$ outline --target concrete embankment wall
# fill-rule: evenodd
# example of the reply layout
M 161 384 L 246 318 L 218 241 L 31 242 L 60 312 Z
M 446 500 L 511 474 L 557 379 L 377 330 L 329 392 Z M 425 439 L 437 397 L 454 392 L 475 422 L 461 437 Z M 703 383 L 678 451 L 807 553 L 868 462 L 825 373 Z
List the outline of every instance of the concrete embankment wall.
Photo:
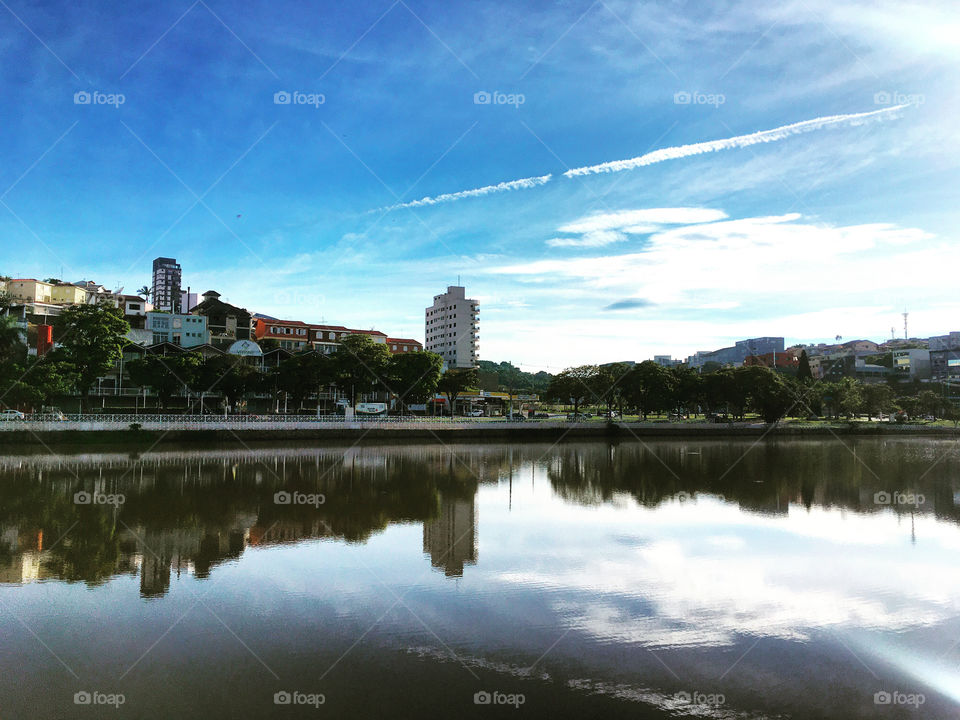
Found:
M 869 425 L 865 426 L 803 427 L 779 426 L 775 427 L 726 425 L 676 425 L 573 423 L 554 425 L 459 427 L 424 428 L 420 427 L 366 427 L 201 429 L 141 430 L 122 429 L 72 430 L 6 430 L 0 433 L 0 452 L 16 446 L 130 444 L 140 446 L 156 444 L 216 444 L 244 442 L 389 441 L 407 440 L 457 442 L 467 440 L 483 440 L 503 442 L 544 441 L 571 441 L 587 439 L 615 439 L 625 441 L 647 438 L 717 439 L 724 438 L 795 438 L 848 436 L 867 437 L 960 437 L 960 429 L 940 427 Z

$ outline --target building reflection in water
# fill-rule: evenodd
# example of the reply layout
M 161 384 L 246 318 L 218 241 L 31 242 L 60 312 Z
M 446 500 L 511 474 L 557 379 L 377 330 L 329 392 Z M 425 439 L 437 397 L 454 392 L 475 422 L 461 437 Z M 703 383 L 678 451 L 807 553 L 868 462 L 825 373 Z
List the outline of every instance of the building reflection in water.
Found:
M 422 523 L 422 551 L 432 566 L 453 579 L 478 562 L 478 485 L 508 482 L 522 469 L 545 475 L 554 494 L 568 503 L 595 505 L 631 499 L 647 508 L 706 493 L 751 513 L 780 516 L 815 506 L 844 508 L 863 513 L 927 514 L 960 523 L 960 458 L 935 443 L 856 440 L 871 472 L 844 445 L 802 441 L 769 443 L 755 448 L 731 442 L 700 442 L 692 453 L 689 442 L 605 443 L 505 446 L 489 444 L 442 446 L 393 445 L 350 448 L 273 448 L 260 450 L 161 452 L 134 457 L 123 454 L 0 456 L 0 583 L 21 583 L 48 580 L 101 584 L 118 575 L 139 576 L 140 593 L 145 599 L 165 595 L 173 579 L 184 573 L 204 579 L 216 565 L 238 559 L 246 549 L 321 539 L 361 544 L 393 523 Z M 126 500 L 120 506 L 74 504 L 75 492 L 121 493 Z M 274 494 L 281 490 L 324 496 L 324 503 L 317 505 L 276 504 Z M 877 494 L 898 492 L 923 496 L 923 503 L 913 507 L 876 504 Z
M 477 561 L 477 520 L 475 494 L 467 499 L 445 496 L 441 493 L 439 516 L 423 523 L 423 552 L 430 555 L 431 564 L 434 568 L 441 569 L 447 577 L 462 577 L 465 565 L 475 565 Z

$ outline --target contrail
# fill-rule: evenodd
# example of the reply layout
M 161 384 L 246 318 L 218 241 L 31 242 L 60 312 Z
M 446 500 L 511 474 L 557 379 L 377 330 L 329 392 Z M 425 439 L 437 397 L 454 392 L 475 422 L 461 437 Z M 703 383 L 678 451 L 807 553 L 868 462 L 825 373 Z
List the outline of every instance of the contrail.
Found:
M 771 129 L 728 138 L 659 149 L 631 159 L 613 161 L 568 170 L 563 174 L 567 178 L 601 173 L 618 172 L 671 160 L 729 149 L 741 148 L 762 143 L 775 142 L 799 134 L 810 132 L 834 125 L 846 125 L 855 126 L 896 113 L 913 104 L 908 103 L 869 112 L 826 116 Z M 552 173 L 542 176 L 525 178 L 458 192 L 442 194 L 380 208 L 384 211 L 433 205 L 497 193 L 541 186 L 552 180 Z
M 464 198 L 481 196 L 513 190 L 530 188 L 542 185 L 552 180 L 552 173 L 542 176 L 525 178 L 458 192 L 442 194 L 434 197 L 425 197 L 418 200 L 393 205 L 382 209 L 386 211 L 404 208 L 417 207 L 456 201 Z
M 761 143 L 774 142 L 794 135 L 808 132 L 839 124 L 858 125 L 875 118 L 901 110 L 910 104 L 903 104 L 894 107 L 863 113 L 826 116 L 749 134 L 711 141 L 659 149 L 631 159 L 614 161 L 572 169 L 563 174 L 567 177 L 571 177 L 628 170 L 669 160 L 728 149 L 741 148 Z

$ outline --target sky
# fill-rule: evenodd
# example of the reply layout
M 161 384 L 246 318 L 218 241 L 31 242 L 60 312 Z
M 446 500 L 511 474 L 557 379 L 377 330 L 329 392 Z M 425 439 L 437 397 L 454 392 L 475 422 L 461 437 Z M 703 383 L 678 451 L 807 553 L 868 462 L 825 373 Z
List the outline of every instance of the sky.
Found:
M 902 336 L 905 309 L 913 337 L 960 330 L 957 293 L 960 138 L 957 133 L 960 18 L 952 2 L 795 0 L 778 2 L 590 1 L 457 3 L 409 0 L 352 3 L 173 1 L 167 3 L 2 1 L 0 23 L 0 275 L 95 281 L 131 292 L 149 282 L 152 258 L 175 256 L 192 291 L 218 290 L 227 301 L 276 317 L 379 329 L 392 336 L 424 338 L 424 307 L 458 279 L 480 303 L 480 358 L 553 371 L 575 364 L 686 355 L 752 336 L 781 335 L 790 343 Z

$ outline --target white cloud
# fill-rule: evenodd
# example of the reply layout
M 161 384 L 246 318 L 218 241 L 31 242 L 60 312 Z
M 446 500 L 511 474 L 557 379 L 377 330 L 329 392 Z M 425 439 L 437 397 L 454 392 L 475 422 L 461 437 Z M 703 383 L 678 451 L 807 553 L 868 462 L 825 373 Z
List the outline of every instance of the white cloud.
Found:
M 662 225 L 703 223 L 721 220 L 728 216 L 723 211 L 705 208 L 685 207 L 674 208 L 650 208 L 591 215 L 559 227 L 558 232 L 576 235 L 580 237 L 557 237 L 547 240 L 546 244 L 551 247 L 601 247 L 626 240 L 628 235 L 651 234 L 661 229 Z
M 593 230 L 583 234 L 579 237 L 557 238 L 553 238 L 546 241 L 547 245 L 553 247 L 600 247 L 625 240 L 627 236 L 621 232 L 613 230 Z
M 670 160 L 723 150 L 741 148 L 763 143 L 775 142 L 795 135 L 818 130 L 835 125 L 860 125 L 866 122 L 894 115 L 909 105 L 898 105 L 893 107 L 862 113 L 827 116 L 799 122 L 768 130 L 722 139 L 659 149 L 631 159 L 606 162 L 601 164 L 571 169 L 563 174 L 567 177 L 572 177 L 629 170 Z
M 621 230 L 625 232 L 647 233 L 655 230 L 659 225 L 690 224 L 719 221 L 726 218 L 727 214 L 720 210 L 692 207 L 676 207 L 672 208 L 649 208 L 592 215 L 564 225 L 559 228 L 560 233 L 586 233 L 603 230 Z
M 458 192 L 442 194 L 434 197 L 427 197 L 417 200 L 393 205 L 380 209 L 386 211 L 404 208 L 418 207 L 450 202 L 466 198 L 475 197 L 521 189 L 527 189 L 543 185 L 551 180 L 552 174 L 542 176 L 525 178 Z
M 725 150 L 778 141 L 794 135 L 810 132 L 836 125 L 855 126 L 885 117 L 892 117 L 910 105 L 898 105 L 893 107 L 862 113 L 826 116 L 749 134 L 722 139 L 659 149 L 631 159 L 613 161 L 572 169 L 565 172 L 564 177 L 571 177 L 628 170 L 669 160 Z M 529 177 L 473 189 L 443 194 L 388 206 L 378 211 L 384 211 L 433 205 L 492 194 L 542 186 L 552 179 L 552 173 L 541 176 Z

